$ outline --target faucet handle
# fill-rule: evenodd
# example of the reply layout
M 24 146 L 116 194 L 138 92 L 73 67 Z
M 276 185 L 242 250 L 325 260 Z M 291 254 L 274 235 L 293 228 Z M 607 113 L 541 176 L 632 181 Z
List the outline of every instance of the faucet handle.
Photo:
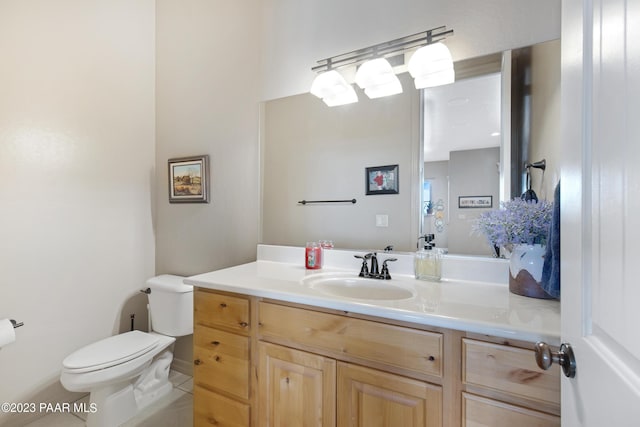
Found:
M 380 274 L 384 280 L 389 280 L 391 279 L 391 275 L 390 275 L 387 263 L 390 262 L 397 261 L 397 258 L 388 258 L 383 261 L 381 272 Z
M 359 277 L 365 277 L 369 274 L 368 270 L 367 261 L 370 257 L 371 253 L 363 256 L 359 255 L 354 255 L 354 257 L 362 260 L 362 264 L 361 269 L 359 275 Z

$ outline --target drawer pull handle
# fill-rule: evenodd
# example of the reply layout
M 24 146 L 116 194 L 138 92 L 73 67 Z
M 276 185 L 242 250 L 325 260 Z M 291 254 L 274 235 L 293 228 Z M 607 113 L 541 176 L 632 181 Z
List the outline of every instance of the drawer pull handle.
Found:
M 241 322 L 239 323 L 241 327 L 247 327 L 248 325 L 248 323 L 246 322 Z
M 217 346 L 221 343 L 218 341 L 212 341 L 211 344 L 215 346 Z
M 227 304 L 225 303 L 220 303 L 220 307 L 225 308 L 227 307 Z
M 433 356 L 429 356 L 428 359 L 430 361 L 435 361 L 435 357 Z
M 200 365 L 202 363 L 199 359 L 195 359 L 197 360 L 194 360 L 194 364 L 196 365 Z
M 220 356 L 215 356 L 215 361 L 218 362 L 220 361 Z

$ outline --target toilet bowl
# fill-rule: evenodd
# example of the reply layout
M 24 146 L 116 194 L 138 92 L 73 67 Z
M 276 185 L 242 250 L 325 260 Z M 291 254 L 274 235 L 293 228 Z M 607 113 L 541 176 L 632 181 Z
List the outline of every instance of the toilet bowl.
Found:
M 152 332 L 132 331 L 109 337 L 81 348 L 64 359 L 60 381 L 65 388 L 70 391 L 90 393 L 90 410 L 87 419 L 87 427 L 108 427 L 120 425 L 137 414 L 140 410 L 169 393 L 173 387 L 168 379 L 169 369 L 173 358 L 172 349 L 175 337 L 193 334 L 193 286 L 182 284 L 183 276 L 163 275 L 147 280 Z

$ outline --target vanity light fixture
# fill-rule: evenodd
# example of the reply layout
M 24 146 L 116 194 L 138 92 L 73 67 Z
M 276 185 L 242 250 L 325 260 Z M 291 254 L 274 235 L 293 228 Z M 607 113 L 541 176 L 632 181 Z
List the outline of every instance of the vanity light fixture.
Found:
M 442 43 L 438 42 L 424 46 L 417 50 L 412 56 L 408 64 L 408 68 L 409 72 L 414 79 L 415 87 L 419 89 L 449 84 L 455 82 L 455 74 L 452 57 L 448 48 Z
M 355 78 L 356 83 L 365 93 L 371 99 L 397 94 L 402 92 L 402 87 L 398 78 L 395 74 L 389 61 L 383 58 L 377 58 L 364 62 L 358 69 Z
M 324 101 L 329 106 L 340 105 L 357 102 L 357 96 L 352 86 L 336 69 L 343 68 L 357 68 L 355 81 L 370 99 L 401 93 L 402 87 L 395 73 L 407 70 L 404 60 L 405 55 L 413 54 L 409 63 L 409 69 L 415 80 L 416 88 L 430 87 L 450 83 L 455 79 L 451 55 L 448 49 L 440 42 L 446 37 L 453 34 L 453 30 L 448 30 L 442 26 L 347 53 L 317 61 L 318 65 L 312 67 L 312 71 L 319 72 L 312 85 L 310 92 Z
M 312 84 L 310 92 L 314 95 L 320 98 L 330 107 L 339 105 L 343 105 L 356 102 L 358 101 L 357 95 L 353 87 L 347 83 L 343 76 L 335 70 L 329 70 L 317 76 Z

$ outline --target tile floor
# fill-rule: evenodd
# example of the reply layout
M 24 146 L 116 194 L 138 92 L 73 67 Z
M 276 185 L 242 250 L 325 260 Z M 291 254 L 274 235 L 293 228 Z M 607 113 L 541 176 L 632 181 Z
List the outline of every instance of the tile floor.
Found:
M 191 427 L 193 423 L 193 378 L 173 370 L 168 377 L 174 386 L 172 392 L 147 408 L 123 425 L 123 427 Z M 73 414 L 69 413 L 53 413 L 27 425 L 26 427 L 85 427 L 86 414 L 82 413 Z M 78 401 L 89 404 L 88 395 Z

